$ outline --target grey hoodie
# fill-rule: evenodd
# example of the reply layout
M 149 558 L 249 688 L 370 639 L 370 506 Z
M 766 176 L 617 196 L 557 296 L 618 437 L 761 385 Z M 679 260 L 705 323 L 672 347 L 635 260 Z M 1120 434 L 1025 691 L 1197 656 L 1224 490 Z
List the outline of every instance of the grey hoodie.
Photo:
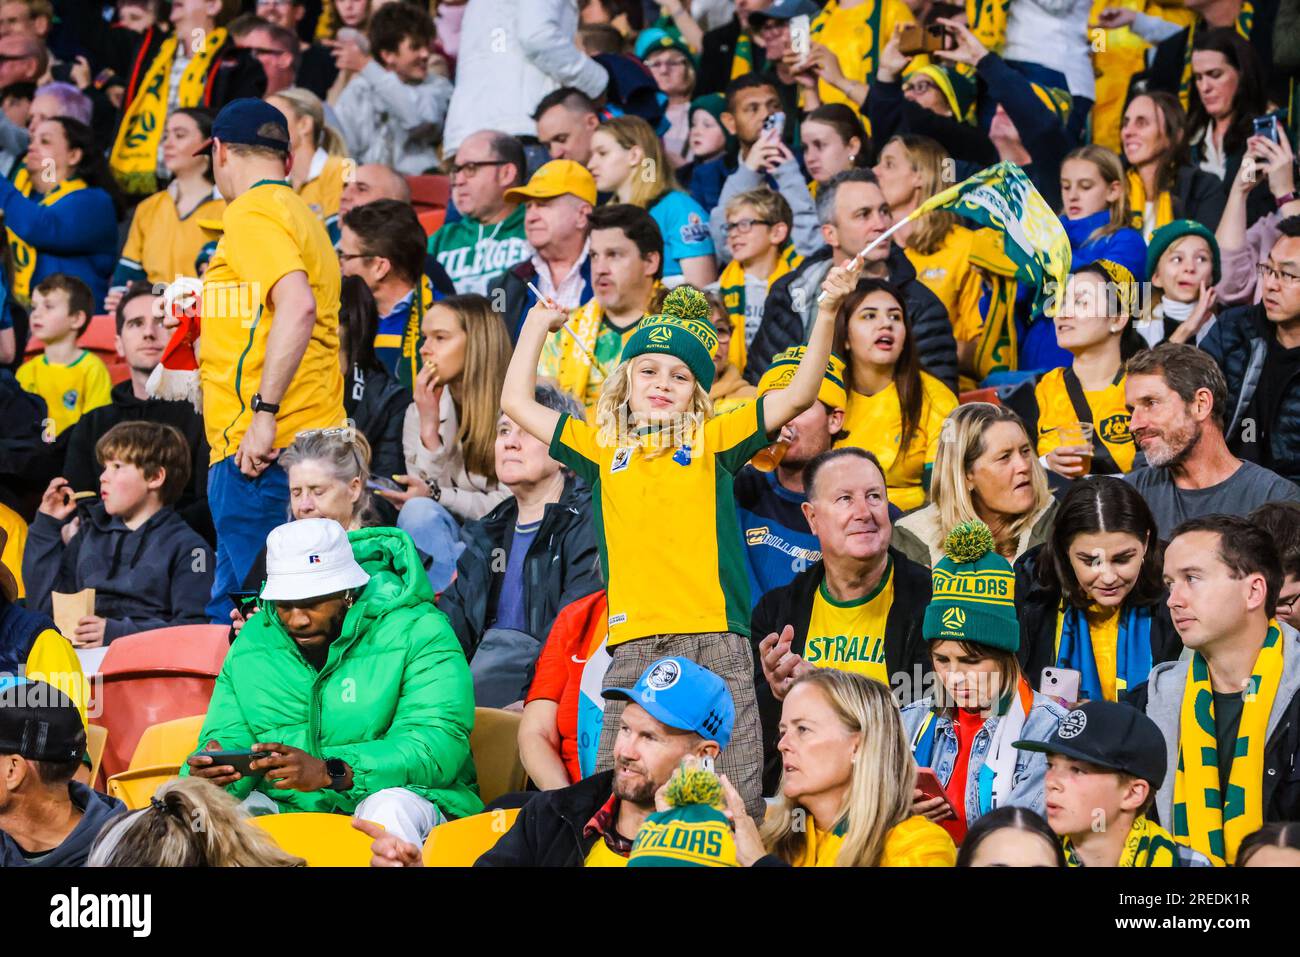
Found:
M 38 866 L 43 867 L 80 867 L 85 865 L 92 844 L 106 822 L 127 810 L 123 802 L 116 798 L 95 791 L 80 782 L 72 781 L 68 785 L 71 802 L 84 813 L 75 828 L 61 844 L 36 860 L 30 861 L 24 856 L 16 841 L 0 829 L 0 867 Z
M 106 619 L 105 644 L 128 634 L 169 626 L 206 623 L 205 606 L 211 595 L 215 558 L 209 547 L 171 507 L 164 507 L 133 532 L 97 502 L 82 512 L 81 526 L 65 548 L 61 536 L 63 523 L 40 512 L 31 526 L 23 560 L 23 571 L 30 607 L 48 614 L 52 613 L 51 591 L 70 593 L 95 588 L 95 614 Z
M 1159 727 L 1165 739 L 1167 750 L 1167 769 L 1165 779 L 1157 795 L 1156 807 L 1161 823 L 1167 825 L 1172 822 L 1173 794 L 1178 762 L 1181 706 L 1191 660 L 1179 660 L 1154 666 L 1147 683 L 1146 713 Z M 1271 709 L 1266 732 L 1266 755 L 1268 750 L 1267 744 L 1293 699 L 1300 690 L 1300 639 L 1288 629 L 1283 629 L 1283 670 L 1278 691 Z

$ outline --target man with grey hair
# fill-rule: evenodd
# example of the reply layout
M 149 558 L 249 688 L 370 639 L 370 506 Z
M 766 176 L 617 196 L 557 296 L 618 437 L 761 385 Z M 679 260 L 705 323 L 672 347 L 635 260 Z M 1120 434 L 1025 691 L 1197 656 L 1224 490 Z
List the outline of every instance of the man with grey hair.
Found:
M 818 191 L 816 207 L 826 247 L 804 259 L 799 268 L 774 282 L 766 300 L 762 320 L 749 348 L 745 378 L 755 384 L 776 354 L 806 340 L 814 319 L 821 284 L 833 266 L 843 266 L 893 225 L 892 211 L 872 170 L 855 168 L 839 174 Z M 958 370 L 957 348 L 948 314 L 941 301 L 917 279 L 915 270 L 901 247 L 891 241 L 877 246 L 864 256 L 863 278 L 880 278 L 898 287 L 904 300 L 910 334 L 914 339 L 918 357 L 923 369 L 956 391 Z
M 549 448 L 502 412 L 498 420 L 495 453 L 495 474 L 512 495 L 483 518 L 465 525 L 461 536 L 469 543 L 458 561 L 456 578 L 439 600 L 466 652 L 475 681 L 475 701 L 479 706 L 504 707 L 523 700 L 533 673 L 533 667 L 560 608 L 603 587 L 597 567 L 597 549 L 590 490 L 550 455 Z M 581 417 L 585 412 L 576 399 L 549 384 L 538 384 L 535 399 L 547 408 Z
M 1229 391 L 1223 373 L 1209 354 L 1189 344 L 1163 343 L 1133 356 L 1127 363 L 1125 383 L 1126 402 L 1131 414 L 1130 431 L 1147 464 L 1122 476 L 1142 494 L 1154 515 L 1161 538 L 1167 538 L 1182 521 L 1214 514 L 1245 516 L 1264 503 L 1282 500 L 1300 501 L 1300 487 L 1271 471 L 1231 454 L 1224 434 Z

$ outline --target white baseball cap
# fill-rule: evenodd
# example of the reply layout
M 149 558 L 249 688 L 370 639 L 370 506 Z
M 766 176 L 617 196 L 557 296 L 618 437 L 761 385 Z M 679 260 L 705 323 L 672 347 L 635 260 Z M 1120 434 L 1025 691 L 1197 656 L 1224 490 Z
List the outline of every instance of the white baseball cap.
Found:
M 364 586 L 369 580 L 369 575 L 356 561 L 346 532 L 338 522 L 324 518 L 309 518 L 287 523 L 274 529 L 267 538 L 267 580 L 259 597 L 269 601 L 291 601 L 317 598 Z

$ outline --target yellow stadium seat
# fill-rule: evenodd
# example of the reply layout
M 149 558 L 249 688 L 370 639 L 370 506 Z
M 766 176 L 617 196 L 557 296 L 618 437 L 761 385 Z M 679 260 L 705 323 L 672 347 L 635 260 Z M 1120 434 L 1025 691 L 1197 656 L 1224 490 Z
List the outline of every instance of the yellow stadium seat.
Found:
M 304 812 L 261 815 L 251 819 L 251 823 L 266 830 L 285 852 L 304 858 L 310 867 L 368 867 L 371 857 L 371 838 L 351 826 L 351 817 L 341 814 Z
M 90 725 L 87 729 L 87 752 L 91 760 L 90 779 L 91 788 L 95 787 L 108 735 L 107 729 L 97 725 Z
M 177 776 L 181 766 L 173 764 L 134 768 L 109 777 L 107 781 L 107 793 L 122 800 L 130 810 L 136 810 L 146 807 L 159 786 Z
M 423 850 L 424 865 L 432 867 L 471 867 L 478 857 L 493 847 L 496 843 L 513 825 L 520 811 L 515 808 L 495 810 L 447 822 L 437 827 L 430 833 Z
M 500 709 L 479 707 L 475 709 L 475 723 L 470 738 L 471 751 L 476 766 L 479 791 L 483 802 L 489 803 L 504 794 L 523 790 L 528 777 L 520 759 L 518 744 L 518 731 L 522 716 L 518 713 Z
M 141 736 L 130 761 L 129 769 L 174 764 L 178 766 L 198 747 L 198 739 L 206 714 L 200 714 L 158 723 L 147 728 Z

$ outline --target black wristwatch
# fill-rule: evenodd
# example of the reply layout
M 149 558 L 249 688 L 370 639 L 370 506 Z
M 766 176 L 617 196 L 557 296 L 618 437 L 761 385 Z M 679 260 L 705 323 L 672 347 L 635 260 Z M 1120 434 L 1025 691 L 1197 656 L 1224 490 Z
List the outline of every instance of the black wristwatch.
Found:
M 343 760 L 335 758 L 325 759 L 326 770 L 330 778 L 330 790 L 343 791 L 347 789 L 345 784 L 348 773 L 348 767 Z
M 280 411 L 280 405 L 272 403 L 265 402 L 260 395 L 260 393 L 255 393 L 252 398 L 250 408 L 254 413 L 263 412 L 268 412 L 274 415 Z

